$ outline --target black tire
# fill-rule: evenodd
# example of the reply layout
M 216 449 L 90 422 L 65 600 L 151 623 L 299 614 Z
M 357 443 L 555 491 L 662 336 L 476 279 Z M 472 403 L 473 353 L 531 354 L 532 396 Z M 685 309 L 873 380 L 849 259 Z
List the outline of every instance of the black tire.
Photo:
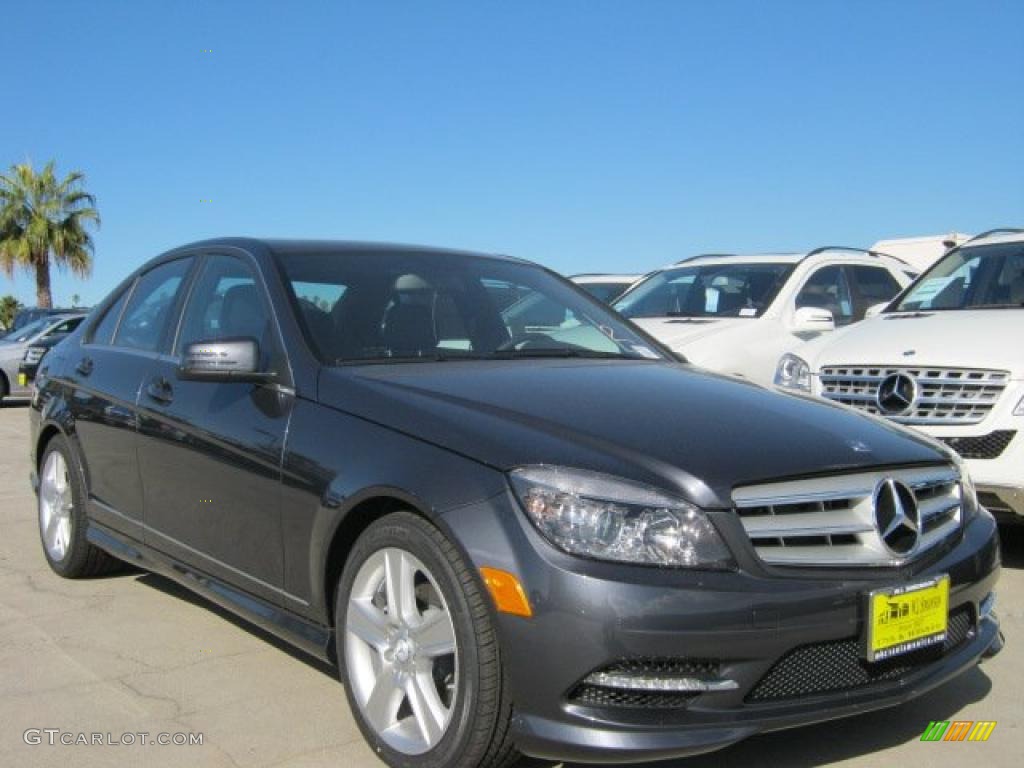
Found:
M 9 391 L 9 385 L 5 375 L 0 371 L 0 408 L 3 407 L 5 398 L 6 398 Z
M 65 552 L 59 560 L 52 557 L 46 546 L 41 525 L 39 525 L 40 540 L 44 556 L 53 571 L 64 578 L 85 578 L 98 576 L 118 570 L 121 566 L 121 562 L 89 542 L 86 538 L 87 523 L 85 502 L 87 496 L 82 468 L 71 445 L 63 435 L 55 435 L 46 445 L 40 464 L 41 469 L 47 466 L 47 461 L 51 453 L 58 452 L 64 460 L 72 499 L 69 542 Z M 39 499 L 37 499 L 37 522 L 39 518 Z M 42 490 L 40 485 L 40 500 Z
M 520 758 L 509 735 L 512 711 L 505 682 L 497 636 L 491 617 L 489 599 L 475 573 L 444 534 L 420 516 L 409 512 L 396 512 L 377 520 L 364 531 L 353 547 L 338 584 L 335 617 L 338 666 L 352 713 L 365 739 L 378 756 L 393 768 L 504 768 Z M 360 710 L 350 683 L 345 661 L 346 613 L 356 574 L 369 557 L 386 548 L 398 548 L 411 553 L 426 566 L 434 577 L 448 607 L 456 636 L 459 672 L 456 697 L 447 729 L 436 746 L 424 753 L 411 755 L 396 750 L 380 739 Z

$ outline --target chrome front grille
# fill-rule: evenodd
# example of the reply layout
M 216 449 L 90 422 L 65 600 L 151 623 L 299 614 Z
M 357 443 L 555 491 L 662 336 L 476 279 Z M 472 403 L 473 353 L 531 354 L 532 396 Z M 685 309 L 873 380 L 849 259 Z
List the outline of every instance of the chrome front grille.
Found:
M 887 417 L 899 423 L 915 425 L 942 425 L 975 424 L 985 419 L 996 403 L 1011 378 L 1009 372 L 992 370 L 913 367 L 836 365 L 823 367 L 820 374 L 822 396 L 841 403 Z M 903 374 L 913 380 L 916 386 L 916 395 L 906 411 L 889 412 L 880 407 L 878 398 L 880 385 L 888 378 L 897 374 Z
M 933 467 L 822 477 L 736 488 L 733 493 L 733 504 L 758 556 L 766 563 L 796 566 L 887 566 L 899 565 L 934 547 L 959 528 L 962 515 L 960 482 L 956 469 Z M 920 517 L 920 533 L 916 547 L 904 554 L 896 554 L 887 547 L 878 529 L 875 518 L 875 491 L 888 478 L 904 484 L 912 491 Z

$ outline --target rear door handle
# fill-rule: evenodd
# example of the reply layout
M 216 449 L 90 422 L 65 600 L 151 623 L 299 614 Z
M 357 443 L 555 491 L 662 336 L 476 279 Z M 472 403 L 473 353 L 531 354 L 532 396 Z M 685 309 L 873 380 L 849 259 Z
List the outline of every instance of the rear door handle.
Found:
M 173 388 L 170 382 L 166 379 L 161 377 L 153 380 L 147 385 L 146 392 L 150 398 L 162 404 L 168 404 L 172 402 L 173 398 Z
M 76 367 L 76 371 L 83 376 L 88 376 L 92 373 L 94 365 L 93 360 L 87 356 L 81 359 Z

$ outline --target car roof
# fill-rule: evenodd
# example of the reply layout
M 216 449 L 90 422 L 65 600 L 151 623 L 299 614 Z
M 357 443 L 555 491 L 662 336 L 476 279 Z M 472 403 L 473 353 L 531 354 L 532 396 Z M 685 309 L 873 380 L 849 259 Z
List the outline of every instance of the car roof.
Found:
M 570 276 L 569 279 L 577 283 L 589 283 L 609 281 L 620 282 L 632 282 L 637 280 L 643 275 L 637 274 L 622 274 L 600 273 L 583 273 Z
M 334 255 L 346 253 L 371 253 L 375 252 L 404 253 L 411 255 L 449 255 L 502 260 L 520 263 L 533 264 L 528 260 L 503 254 L 428 246 L 382 242 L 318 239 L 261 238 L 247 237 L 220 237 L 193 242 L 176 248 L 163 255 L 169 255 L 179 251 L 220 246 L 241 248 L 247 250 L 264 249 L 279 255 L 320 253 L 326 255 Z
M 1008 228 L 1002 229 L 991 230 L 984 232 L 965 242 L 961 243 L 959 247 L 1005 243 L 1024 242 L 1024 229 L 1017 229 Z
M 849 249 L 845 246 L 826 246 L 804 252 L 784 253 L 770 253 L 735 255 L 731 254 L 708 254 L 689 257 L 662 268 L 664 270 L 678 267 L 725 264 L 777 263 L 788 264 L 798 264 L 806 260 L 823 260 L 836 253 L 845 254 L 845 258 L 854 261 L 859 260 L 876 264 L 885 263 L 895 269 L 900 269 L 911 266 L 888 254 L 857 249 Z

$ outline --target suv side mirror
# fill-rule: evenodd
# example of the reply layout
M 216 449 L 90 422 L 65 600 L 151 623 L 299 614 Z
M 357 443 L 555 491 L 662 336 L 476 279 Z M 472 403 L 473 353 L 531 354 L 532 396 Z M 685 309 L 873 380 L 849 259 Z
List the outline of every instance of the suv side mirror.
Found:
M 836 328 L 833 314 L 827 309 L 815 307 L 801 307 L 795 311 L 792 330 L 796 333 L 819 333 L 832 331 Z
M 258 383 L 271 381 L 276 377 L 273 372 L 258 371 L 260 358 L 258 342 L 251 337 L 209 340 L 201 340 L 187 345 L 184 351 L 182 362 L 178 370 L 178 378 L 184 380 Z
M 888 306 L 889 302 L 883 302 L 878 304 L 870 306 L 865 313 L 865 318 L 869 318 L 874 317 L 882 313 L 883 310 Z

